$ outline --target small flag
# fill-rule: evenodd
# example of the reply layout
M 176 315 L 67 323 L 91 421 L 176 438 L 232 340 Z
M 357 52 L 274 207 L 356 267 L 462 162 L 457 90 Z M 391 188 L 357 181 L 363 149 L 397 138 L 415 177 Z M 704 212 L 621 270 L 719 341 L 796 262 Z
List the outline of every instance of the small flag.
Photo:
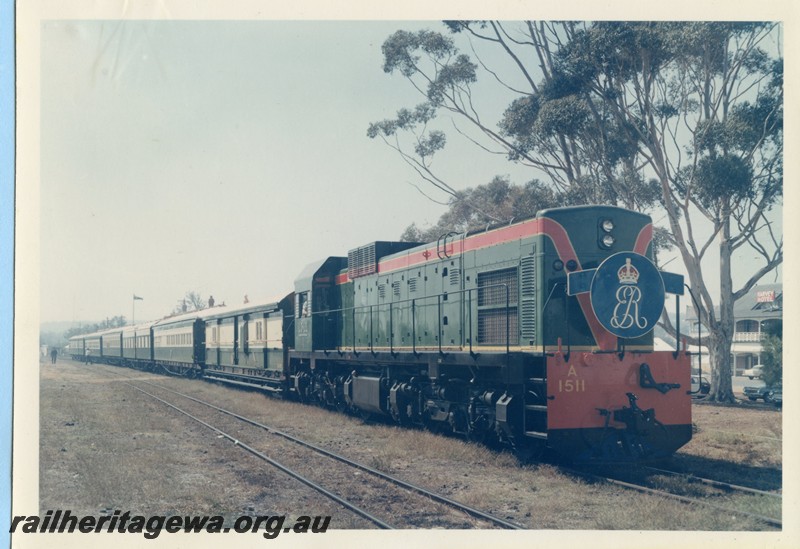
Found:
M 143 298 L 138 296 L 134 294 L 133 295 L 133 300 L 143 300 Z

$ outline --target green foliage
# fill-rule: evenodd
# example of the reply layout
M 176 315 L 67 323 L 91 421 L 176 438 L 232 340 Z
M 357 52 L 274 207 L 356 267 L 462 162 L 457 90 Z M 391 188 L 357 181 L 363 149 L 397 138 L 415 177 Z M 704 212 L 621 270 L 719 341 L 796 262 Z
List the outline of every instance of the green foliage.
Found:
M 711 207 L 717 200 L 730 201 L 736 201 L 753 197 L 753 167 L 740 157 L 733 155 L 723 155 L 721 156 L 709 156 L 700 159 L 695 177 L 697 185 L 698 198 L 701 203 L 707 207 Z
M 398 111 L 395 119 L 389 119 L 379 122 L 371 123 L 368 128 L 367 135 L 371 138 L 377 137 L 378 135 L 389 136 L 395 135 L 398 130 L 408 130 L 420 125 L 425 125 L 435 117 L 436 113 L 435 107 L 431 103 L 425 103 L 417 105 L 413 110 L 405 109 L 401 109 Z
M 782 382 L 782 348 L 783 326 L 782 319 L 767 319 L 762 324 L 762 332 L 763 336 L 762 343 L 761 363 L 763 367 L 762 378 L 767 386 L 771 386 Z
M 382 47 L 382 51 L 384 55 L 384 72 L 391 73 L 397 70 L 407 77 L 415 74 L 418 69 L 417 65 L 420 60 L 420 56 L 413 54 L 418 50 L 428 55 L 432 60 L 440 62 L 456 52 L 452 40 L 439 33 L 425 30 L 414 33 L 400 30 L 396 32 L 385 41 Z
M 524 186 L 512 185 L 506 177 L 495 177 L 492 181 L 486 184 L 460 191 L 450 199 L 448 208 L 435 225 L 423 230 L 415 224 L 408 226 L 401 236 L 401 240 L 412 242 L 427 242 L 437 240 L 441 235 L 453 232 L 464 232 L 486 228 L 487 226 L 529 217 L 541 209 L 555 207 L 562 204 L 556 193 L 548 186 L 537 180 L 528 181 Z
M 762 378 L 767 386 L 771 386 L 782 382 L 782 334 L 768 333 L 762 341 L 762 361 L 763 369 Z
M 422 158 L 433 156 L 435 152 L 443 149 L 446 143 L 446 139 L 445 134 L 441 131 L 433 130 L 419 140 L 415 147 L 415 152 Z

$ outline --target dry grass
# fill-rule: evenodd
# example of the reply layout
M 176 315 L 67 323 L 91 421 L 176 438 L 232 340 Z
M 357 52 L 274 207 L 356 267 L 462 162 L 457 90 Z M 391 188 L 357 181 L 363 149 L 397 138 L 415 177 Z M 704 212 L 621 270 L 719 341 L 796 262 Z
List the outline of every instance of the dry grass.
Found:
M 218 513 L 227 516 L 274 513 L 297 514 L 333 514 L 332 528 L 364 528 L 368 525 L 304 489 L 284 475 L 259 464 L 200 426 L 196 427 L 145 396 L 67 361 L 56 369 L 42 367 L 41 488 L 42 508 L 70 508 L 93 514 L 102 509 L 128 509 L 143 512 Z M 192 394 L 359 461 L 468 504 L 535 529 L 758 530 L 766 527 L 729 514 L 704 509 L 688 510 L 685 505 L 563 475 L 559 468 L 542 463 L 521 467 L 513 456 L 454 438 L 362 420 L 316 408 L 266 397 L 261 394 L 183 379 L 157 378 L 157 383 Z M 780 443 L 747 435 L 779 437 L 781 412 L 697 406 L 694 417 L 699 431 L 677 461 L 722 466 L 732 460 L 741 462 L 748 474 L 758 470 L 781 471 Z M 758 498 L 734 499 L 739 509 L 770 514 L 775 510 Z M 438 513 L 436 506 L 422 507 L 404 525 L 410 528 L 431 523 L 424 515 Z M 141 375 L 122 369 L 129 376 Z

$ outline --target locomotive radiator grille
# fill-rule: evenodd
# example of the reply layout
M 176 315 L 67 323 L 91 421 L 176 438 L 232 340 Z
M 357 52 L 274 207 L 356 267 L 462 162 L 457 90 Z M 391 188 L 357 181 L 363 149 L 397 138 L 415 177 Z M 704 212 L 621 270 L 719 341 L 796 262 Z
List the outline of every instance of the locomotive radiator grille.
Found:
M 478 343 L 488 345 L 517 344 L 519 339 L 518 314 L 518 280 L 517 267 L 478 274 L 477 282 L 478 290 Z
M 509 345 L 516 345 L 518 342 L 518 331 L 517 310 L 515 306 L 514 308 L 495 310 L 479 311 L 478 318 L 478 343 L 488 345 L 506 345 L 507 332 L 509 334 L 508 341 Z M 506 328 L 506 318 L 508 318 L 508 332 Z

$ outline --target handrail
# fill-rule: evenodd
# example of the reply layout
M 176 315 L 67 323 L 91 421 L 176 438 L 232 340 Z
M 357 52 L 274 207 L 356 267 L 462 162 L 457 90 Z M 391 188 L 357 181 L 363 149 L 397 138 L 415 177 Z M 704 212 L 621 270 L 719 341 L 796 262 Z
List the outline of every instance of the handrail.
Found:
M 703 378 L 702 373 L 702 353 L 700 349 L 701 347 L 701 333 L 700 310 L 698 303 L 691 289 L 687 284 L 684 285 L 688 291 L 697 312 L 698 324 L 698 340 L 697 344 L 698 350 L 698 390 L 693 392 L 690 384 L 690 389 L 689 393 L 692 394 L 700 393 L 702 390 L 702 382 Z
M 356 313 L 369 310 L 370 338 L 369 349 L 374 355 L 374 330 L 373 311 L 374 307 L 388 306 L 389 310 L 389 346 L 391 354 L 395 354 L 394 349 L 393 317 L 395 305 L 406 303 L 411 303 L 412 319 L 412 352 L 417 355 L 416 344 L 416 314 L 417 302 L 421 300 L 431 300 L 436 298 L 437 302 L 438 329 L 437 336 L 439 353 L 444 354 L 442 348 L 442 296 L 451 295 L 467 294 L 467 300 L 461 302 L 460 307 L 469 306 L 469 353 L 474 356 L 473 347 L 473 327 L 472 304 L 473 300 L 472 293 L 476 288 L 469 288 L 416 298 L 410 298 L 386 303 L 347 307 L 310 312 L 309 316 L 322 315 L 341 314 L 341 319 L 346 319 L 347 313 L 351 313 L 352 319 L 352 344 L 353 352 L 358 355 L 356 343 Z M 506 330 L 505 339 L 506 353 L 510 353 L 510 289 L 507 283 L 497 283 L 477 288 L 483 290 L 501 287 L 505 289 L 505 316 Z M 327 341 L 327 323 L 323 323 L 323 341 Z M 321 350 L 327 352 L 327 346 Z
M 556 281 L 551 289 L 547 298 L 542 308 L 542 318 L 544 318 L 545 312 L 556 289 L 559 285 L 564 285 L 565 289 L 565 297 L 566 295 L 566 281 Z M 548 324 L 543 323 L 542 336 L 543 347 L 545 347 L 547 343 L 546 335 L 544 332 Z M 567 352 L 566 356 L 568 361 L 570 354 L 571 350 L 569 334 L 569 330 L 567 333 Z

